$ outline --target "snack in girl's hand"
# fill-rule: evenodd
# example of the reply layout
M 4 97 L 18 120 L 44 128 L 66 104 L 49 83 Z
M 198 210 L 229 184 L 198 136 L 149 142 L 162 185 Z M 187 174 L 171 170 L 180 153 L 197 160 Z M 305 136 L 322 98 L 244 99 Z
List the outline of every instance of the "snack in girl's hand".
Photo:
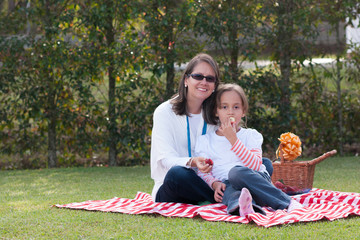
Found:
M 234 117 L 230 117 L 229 119 L 231 124 L 234 124 L 235 122 L 235 118 Z
M 213 161 L 212 160 L 208 158 L 208 159 L 205 160 L 206 163 L 210 165 L 213 165 Z

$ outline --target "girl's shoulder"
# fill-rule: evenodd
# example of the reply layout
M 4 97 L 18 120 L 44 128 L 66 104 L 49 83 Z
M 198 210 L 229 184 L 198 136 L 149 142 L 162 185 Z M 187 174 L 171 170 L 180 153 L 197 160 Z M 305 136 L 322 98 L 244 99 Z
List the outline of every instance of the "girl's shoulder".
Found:
M 261 139 L 263 138 L 262 134 L 255 129 L 249 128 L 241 128 L 241 129 L 238 133 L 238 135 L 242 136 L 243 135 L 244 135 L 255 138 L 261 138 Z
M 246 128 L 247 129 L 242 128 L 238 133 L 241 133 L 237 135 L 240 140 L 248 147 L 252 148 L 253 147 L 257 147 L 255 148 L 261 147 L 261 145 L 263 142 L 263 138 L 262 134 L 257 131 L 256 129 Z
M 207 123 L 207 134 L 213 133 L 217 130 L 218 126 L 216 125 L 212 125 L 214 124 Z
M 214 138 L 216 134 L 215 131 L 212 131 L 208 132 L 205 134 L 198 136 L 197 141 L 197 142 L 202 144 L 207 143 L 209 143 L 211 140 L 212 139 Z

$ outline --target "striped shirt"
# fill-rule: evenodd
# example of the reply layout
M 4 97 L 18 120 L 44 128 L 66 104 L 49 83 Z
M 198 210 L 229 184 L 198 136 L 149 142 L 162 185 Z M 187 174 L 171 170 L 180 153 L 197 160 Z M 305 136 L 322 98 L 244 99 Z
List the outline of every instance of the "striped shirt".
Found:
M 212 159 L 214 163 L 212 171 L 209 173 L 201 173 L 197 168 L 193 168 L 201 178 L 211 187 L 212 187 L 213 182 L 227 180 L 229 171 L 235 166 L 244 166 L 256 171 L 265 172 L 266 168 L 262 163 L 262 152 L 261 147 L 263 140 L 262 135 L 257 131 L 253 129 L 249 129 L 241 128 L 237 133 L 237 141 L 232 146 L 225 136 L 220 136 L 213 132 L 207 134 L 199 137 L 195 147 L 195 156 L 200 156 Z

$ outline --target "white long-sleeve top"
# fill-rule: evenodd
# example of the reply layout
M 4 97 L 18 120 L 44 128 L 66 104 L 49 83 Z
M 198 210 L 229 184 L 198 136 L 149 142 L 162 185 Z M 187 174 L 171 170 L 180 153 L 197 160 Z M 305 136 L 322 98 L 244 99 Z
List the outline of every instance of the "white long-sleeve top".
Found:
M 195 149 L 195 156 L 200 156 L 212 159 L 214 164 L 211 173 L 205 174 L 197 171 L 198 175 L 205 180 L 211 188 L 214 181 L 222 181 L 227 180 L 230 169 L 237 165 L 241 166 L 245 166 L 256 171 L 265 172 L 266 168 L 262 163 L 262 151 L 261 147 L 263 140 L 262 135 L 257 131 L 253 129 L 246 129 L 242 128 L 236 134 L 238 139 L 234 145 L 232 146 L 225 136 L 220 136 L 213 132 L 199 137 Z
M 183 166 L 185 167 L 190 158 L 188 152 L 187 127 L 186 115 L 176 115 L 172 109 L 172 105 L 169 100 L 156 107 L 153 117 L 153 124 L 151 146 L 151 177 L 154 181 L 155 184 L 153 188 L 152 195 L 153 200 L 155 201 L 156 193 L 162 184 L 166 174 L 169 169 L 174 166 Z M 191 151 L 193 157 L 196 142 L 198 137 L 202 135 L 203 123 L 203 118 L 201 115 L 201 124 L 198 125 L 196 133 L 190 132 Z M 208 124 L 207 127 L 207 133 L 214 131 L 216 126 Z

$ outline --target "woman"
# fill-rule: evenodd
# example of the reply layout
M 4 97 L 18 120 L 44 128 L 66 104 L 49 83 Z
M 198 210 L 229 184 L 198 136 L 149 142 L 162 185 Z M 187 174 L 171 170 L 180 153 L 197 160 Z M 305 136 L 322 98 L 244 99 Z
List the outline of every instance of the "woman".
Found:
M 159 202 L 177 202 L 195 204 L 204 201 L 215 202 L 213 191 L 190 167 L 196 167 L 203 172 L 207 172 L 211 170 L 211 166 L 205 163 L 205 158 L 199 157 L 192 157 L 197 137 L 208 132 L 215 130 L 215 123 L 210 122 L 210 112 L 214 109 L 215 97 L 215 92 L 219 83 L 219 69 L 217 64 L 212 57 L 206 54 L 198 54 L 189 62 L 183 74 L 179 85 L 178 92 L 172 99 L 165 102 L 158 106 L 154 113 L 153 120 L 151 156 L 151 177 L 154 179 L 155 185 L 152 192 L 153 200 Z

